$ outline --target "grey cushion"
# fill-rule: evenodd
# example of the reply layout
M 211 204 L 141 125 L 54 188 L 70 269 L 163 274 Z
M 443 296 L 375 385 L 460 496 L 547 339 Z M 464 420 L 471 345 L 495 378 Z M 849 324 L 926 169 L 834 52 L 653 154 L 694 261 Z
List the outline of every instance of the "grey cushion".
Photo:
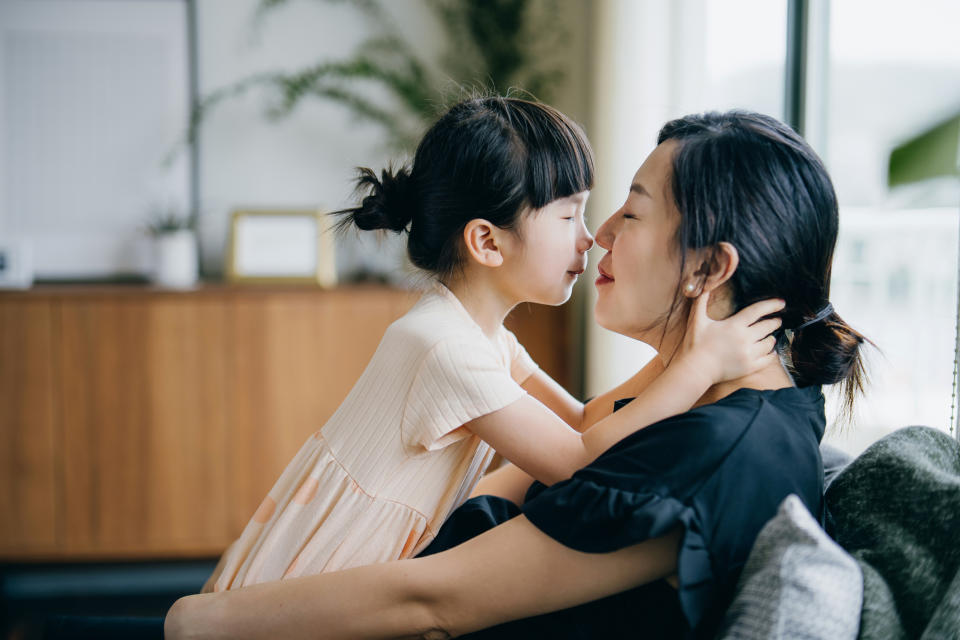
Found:
M 720 638 L 744 640 L 777 639 L 834 640 L 855 639 L 858 633 L 863 589 L 863 577 L 857 562 L 828 537 L 797 496 L 791 494 L 781 505 L 776 516 L 762 529 L 744 567 L 734 600 L 727 612 Z
M 834 446 L 827 444 L 821 444 L 820 448 L 824 471 L 825 489 L 829 486 L 836 475 L 841 471 L 853 460 L 853 456 Z

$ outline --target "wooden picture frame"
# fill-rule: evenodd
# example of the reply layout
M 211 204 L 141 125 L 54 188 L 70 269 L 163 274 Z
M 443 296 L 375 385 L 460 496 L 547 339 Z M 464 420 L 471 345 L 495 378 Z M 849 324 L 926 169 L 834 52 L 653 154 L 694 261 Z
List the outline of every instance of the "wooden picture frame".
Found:
M 237 210 L 232 213 L 230 237 L 225 270 L 227 281 L 235 283 L 258 283 L 303 284 L 331 287 L 336 284 L 334 248 L 332 222 L 324 211 L 316 210 L 290 209 L 286 210 Z

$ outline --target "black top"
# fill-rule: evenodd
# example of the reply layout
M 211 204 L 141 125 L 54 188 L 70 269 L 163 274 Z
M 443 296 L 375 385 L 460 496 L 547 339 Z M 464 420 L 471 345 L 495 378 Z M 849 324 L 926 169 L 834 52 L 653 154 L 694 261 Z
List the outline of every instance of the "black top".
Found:
M 632 637 L 713 637 L 732 596 L 740 572 L 758 533 L 788 494 L 797 494 L 816 518 L 822 510 L 823 474 L 819 445 L 825 426 L 823 396 L 819 387 L 766 390 L 741 389 L 717 402 L 697 408 L 646 427 L 625 438 L 571 478 L 548 487 L 536 482 L 528 492 L 521 511 L 536 527 L 568 547 L 586 552 L 609 552 L 663 535 L 681 523 L 684 530 L 678 558 L 678 590 L 661 580 L 609 598 L 482 632 L 477 637 L 520 637 L 585 638 L 628 634 Z M 517 514 L 515 506 L 504 507 L 501 500 L 482 495 L 453 513 L 426 554 L 439 551 Z M 615 410 L 628 401 L 617 401 Z

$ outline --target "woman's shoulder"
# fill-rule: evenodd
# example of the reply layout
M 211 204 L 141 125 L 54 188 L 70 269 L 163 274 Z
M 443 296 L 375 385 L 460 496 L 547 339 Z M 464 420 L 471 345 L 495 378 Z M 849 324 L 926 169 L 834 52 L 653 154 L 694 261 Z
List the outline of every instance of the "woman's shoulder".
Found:
M 676 488 L 716 471 L 736 447 L 770 446 L 776 440 L 797 438 L 815 443 L 821 439 L 824 427 L 823 397 L 819 387 L 770 390 L 741 389 L 711 404 L 700 406 L 640 429 L 611 447 L 588 466 L 577 472 L 576 477 L 620 488 L 634 487 L 639 483 L 649 483 Z
M 766 424 L 771 414 L 778 414 L 791 423 L 803 423 L 815 432 L 820 427 L 818 438 L 822 435 L 822 426 L 823 404 L 823 396 L 819 386 L 762 390 L 747 388 L 741 388 L 715 402 L 695 407 L 683 413 L 667 418 L 635 432 L 612 447 L 607 453 L 615 452 L 619 449 L 674 441 L 695 435 L 698 442 L 711 442 L 715 439 L 730 440 L 738 439 L 753 426 L 759 423 Z M 633 399 L 627 398 L 614 402 L 614 412 Z

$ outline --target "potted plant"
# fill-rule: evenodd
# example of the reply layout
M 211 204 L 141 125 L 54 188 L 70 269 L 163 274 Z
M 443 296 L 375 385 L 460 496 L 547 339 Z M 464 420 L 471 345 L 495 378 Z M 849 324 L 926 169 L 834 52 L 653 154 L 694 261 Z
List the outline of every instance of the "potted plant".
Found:
M 154 257 L 153 282 L 158 286 L 172 288 L 192 288 L 197 284 L 199 272 L 198 265 L 198 245 L 196 233 L 198 216 L 196 212 L 184 213 L 175 208 L 171 208 L 153 213 L 146 227 L 148 234 L 153 237 Z
M 559 17 L 562 7 L 557 0 L 427 0 L 426 7 L 434 14 L 448 39 L 447 52 L 432 64 L 423 58 L 398 29 L 385 8 L 385 0 L 351 0 L 351 4 L 367 19 L 372 34 L 350 56 L 337 60 L 321 60 L 300 70 L 258 73 L 208 93 L 195 103 L 185 141 L 195 143 L 201 125 L 217 105 L 255 89 L 265 90 L 269 100 L 266 115 L 275 120 L 289 115 L 303 100 L 318 99 L 340 103 L 361 120 L 372 122 L 384 128 L 389 148 L 411 152 L 422 133 L 439 114 L 445 101 L 458 93 L 499 91 L 550 102 L 557 86 L 562 83 L 566 73 L 556 57 L 566 42 L 566 31 Z M 273 10 L 288 4 L 290 0 L 260 0 L 255 17 L 256 24 Z M 369 99 L 363 91 L 364 85 L 385 89 L 391 100 Z M 344 0 L 325 0 L 333 5 Z

